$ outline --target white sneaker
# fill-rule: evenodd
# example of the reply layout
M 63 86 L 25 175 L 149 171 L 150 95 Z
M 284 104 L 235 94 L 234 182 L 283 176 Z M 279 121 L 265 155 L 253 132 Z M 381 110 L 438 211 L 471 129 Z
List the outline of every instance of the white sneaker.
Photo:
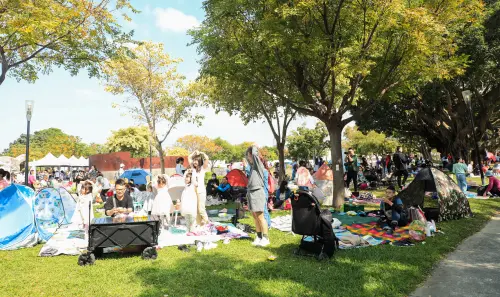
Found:
M 270 243 L 269 239 L 264 237 L 263 237 L 258 245 L 258 246 L 265 247 L 269 245 Z
M 262 239 L 258 237 L 256 237 L 254 241 L 252 243 L 253 246 L 259 246 L 261 242 Z

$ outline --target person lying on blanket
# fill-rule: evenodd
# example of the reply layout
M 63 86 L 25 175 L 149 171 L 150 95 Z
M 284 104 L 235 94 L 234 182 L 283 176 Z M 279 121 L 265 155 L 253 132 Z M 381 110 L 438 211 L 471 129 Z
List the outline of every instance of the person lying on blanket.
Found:
M 398 227 L 404 226 L 408 224 L 408 220 L 407 216 L 402 200 L 398 197 L 396 195 L 395 187 L 391 185 L 386 190 L 386 195 L 380 205 L 380 209 L 383 213 L 379 221 L 379 225 L 390 234 Z

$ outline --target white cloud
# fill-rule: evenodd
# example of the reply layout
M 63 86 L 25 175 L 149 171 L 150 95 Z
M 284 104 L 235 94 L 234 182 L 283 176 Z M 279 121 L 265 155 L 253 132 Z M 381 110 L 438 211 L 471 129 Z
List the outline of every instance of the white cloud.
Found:
M 184 32 L 199 25 L 201 23 L 193 16 L 184 14 L 182 11 L 177 10 L 173 8 L 155 8 L 153 12 L 154 12 L 156 19 L 156 26 L 163 31 L 170 31 L 178 33 Z

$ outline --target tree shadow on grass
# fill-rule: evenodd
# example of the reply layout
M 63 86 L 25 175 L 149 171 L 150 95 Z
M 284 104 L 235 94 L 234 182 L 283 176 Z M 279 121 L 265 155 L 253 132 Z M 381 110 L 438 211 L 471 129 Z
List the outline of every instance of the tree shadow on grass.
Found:
M 179 259 L 172 267 L 163 267 L 154 263 L 149 267 L 138 270 L 137 275 L 145 288 L 140 296 L 284 296 L 397 296 L 402 294 L 398 291 L 402 284 L 392 281 L 399 274 L 411 269 L 403 265 L 396 265 L 391 268 L 388 262 L 384 262 L 389 256 L 380 257 L 374 256 L 364 258 L 341 251 L 331 260 L 321 262 L 309 257 L 300 257 L 293 255 L 293 250 L 298 246 L 293 244 L 286 244 L 278 247 L 269 248 L 265 250 L 277 256 L 276 261 L 246 261 L 232 255 L 225 255 L 223 246 L 215 253 L 195 253 L 190 257 Z M 260 254 L 264 250 L 256 251 Z

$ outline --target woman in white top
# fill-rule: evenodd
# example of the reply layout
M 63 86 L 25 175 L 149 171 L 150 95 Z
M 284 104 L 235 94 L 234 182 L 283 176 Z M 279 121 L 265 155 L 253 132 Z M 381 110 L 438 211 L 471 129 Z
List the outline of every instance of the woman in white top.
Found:
M 173 208 L 173 204 L 170 196 L 168 191 L 167 178 L 163 175 L 159 175 L 157 181 L 158 192 L 153 202 L 151 214 L 157 218 L 160 222 L 160 225 L 163 230 L 168 229 L 170 218 L 170 214 Z
M 189 163 L 192 168 L 192 180 L 197 190 L 198 201 L 198 205 L 197 224 L 201 226 L 209 222 L 208 217 L 205 206 L 206 202 L 206 197 L 205 184 L 204 180 L 206 171 L 208 168 L 209 158 L 204 152 L 194 151 L 188 158 Z

